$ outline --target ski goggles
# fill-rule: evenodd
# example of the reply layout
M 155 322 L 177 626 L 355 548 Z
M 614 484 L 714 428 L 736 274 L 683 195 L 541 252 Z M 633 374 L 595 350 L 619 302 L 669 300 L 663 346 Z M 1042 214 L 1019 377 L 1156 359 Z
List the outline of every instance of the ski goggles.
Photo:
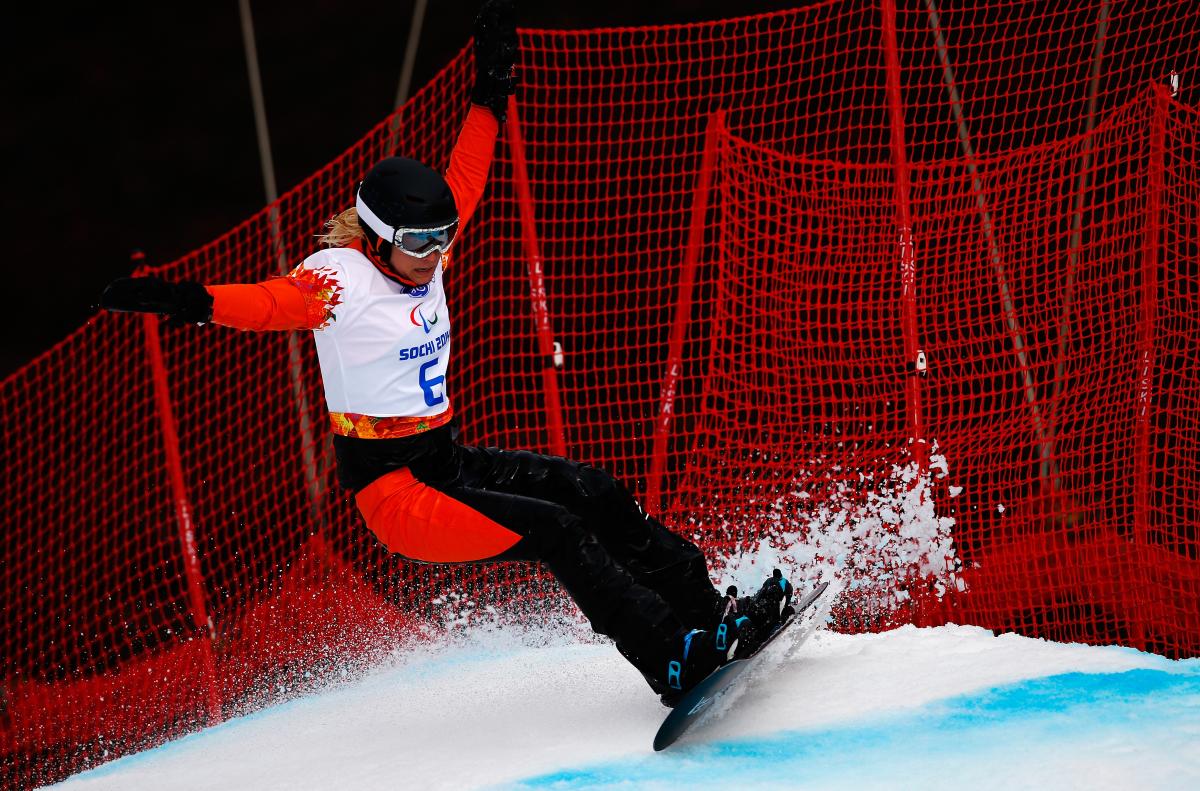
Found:
M 416 228 L 394 227 L 386 223 L 371 210 L 359 195 L 356 199 L 356 207 L 359 218 L 381 238 L 389 241 L 407 255 L 418 258 L 426 257 L 435 251 L 448 252 L 455 239 L 460 224 L 458 218 L 443 225 Z
M 455 221 L 443 227 L 419 229 L 397 229 L 393 244 L 408 255 L 419 258 L 424 258 L 436 250 L 443 252 L 448 251 L 457 233 L 459 222 Z

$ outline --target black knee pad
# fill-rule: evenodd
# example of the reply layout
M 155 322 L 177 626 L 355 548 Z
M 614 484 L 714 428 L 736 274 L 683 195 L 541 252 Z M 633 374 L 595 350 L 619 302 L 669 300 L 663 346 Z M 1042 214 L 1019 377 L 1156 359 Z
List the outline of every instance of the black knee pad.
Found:
M 622 489 L 615 479 L 606 470 L 588 464 L 572 463 L 573 468 L 571 473 L 576 490 L 585 497 L 609 501 L 618 496 Z

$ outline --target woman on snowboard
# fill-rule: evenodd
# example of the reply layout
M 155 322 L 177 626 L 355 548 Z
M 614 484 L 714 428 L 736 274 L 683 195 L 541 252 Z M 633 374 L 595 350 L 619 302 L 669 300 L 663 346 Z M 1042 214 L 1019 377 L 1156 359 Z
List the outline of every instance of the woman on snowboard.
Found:
M 476 77 L 470 108 L 444 176 L 411 158 L 388 157 L 371 168 L 356 192 L 355 205 L 330 221 L 320 249 L 284 277 L 255 284 L 219 285 L 165 281 L 155 276 L 117 279 L 106 288 L 100 303 L 107 310 L 162 314 L 187 323 L 213 323 L 246 330 L 312 330 L 316 345 L 331 422 L 340 483 L 352 491 L 366 524 L 390 551 L 420 562 L 457 563 L 525 560 L 545 563 L 599 633 L 610 637 L 668 705 L 723 663 L 748 652 L 772 632 L 791 596 L 791 585 L 779 577 L 768 580 L 756 596 L 738 599 L 734 589 L 724 598 L 713 588 L 702 551 L 652 518 L 620 483 L 598 467 L 530 452 L 460 445 L 447 389 L 452 327 L 442 280 L 452 245 L 482 197 L 499 127 L 517 82 L 512 72 L 518 45 L 511 0 L 485 0 L 474 26 Z

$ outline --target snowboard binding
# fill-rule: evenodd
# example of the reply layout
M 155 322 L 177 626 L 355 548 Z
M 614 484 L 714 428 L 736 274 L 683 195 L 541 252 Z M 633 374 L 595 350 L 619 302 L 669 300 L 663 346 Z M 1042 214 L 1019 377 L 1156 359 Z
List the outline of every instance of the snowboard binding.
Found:
M 739 598 L 737 588 L 731 585 L 727 590 L 722 621 L 727 619 L 731 609 L 737 615 L 739 644 L 735 657 L 742 658 L 753 654 L 795 612 L 791 605 L 794 589 L 777 567 L 754 595 Z

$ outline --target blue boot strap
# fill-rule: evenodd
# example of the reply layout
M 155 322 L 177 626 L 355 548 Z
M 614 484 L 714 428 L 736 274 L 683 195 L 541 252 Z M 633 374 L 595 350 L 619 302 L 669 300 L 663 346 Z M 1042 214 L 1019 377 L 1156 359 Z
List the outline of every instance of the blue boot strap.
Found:
M 683 658 L 685 662 L 688 658 L 693 638 L 696 634 L 700 633 L 704 630 L 693 629 L 685 636 Z

